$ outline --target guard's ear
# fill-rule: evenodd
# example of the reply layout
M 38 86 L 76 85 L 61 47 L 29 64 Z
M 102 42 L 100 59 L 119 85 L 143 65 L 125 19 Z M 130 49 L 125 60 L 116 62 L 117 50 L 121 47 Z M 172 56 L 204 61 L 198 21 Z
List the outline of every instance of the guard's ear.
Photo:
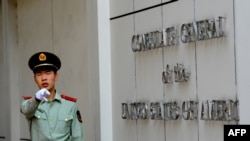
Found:
M 55 81 L 59 80 L 58 79 L 58 74 L 59 73 L 55 72 Z

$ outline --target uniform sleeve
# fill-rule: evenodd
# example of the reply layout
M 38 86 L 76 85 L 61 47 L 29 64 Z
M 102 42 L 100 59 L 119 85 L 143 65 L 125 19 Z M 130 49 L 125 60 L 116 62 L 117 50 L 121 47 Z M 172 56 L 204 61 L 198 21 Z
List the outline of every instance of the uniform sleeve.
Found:
M 75 105 L 74 112 L 73 120 L 72 122 L 71 129 L 71 133 L 72 141 L 85 141 L 84 131 L 83 124 L 81 118 L 80 111 L 79 113 L 78 107 L 79 106 Z
M 31 97 L 33 98 L 27 100 L 23 100 L 21 103 L 21 108 L 20 110 L 22 114 L 24 114 L 27 119 L 31 119 L 29 118 L 33 117 L 34 113 L 35 113 L 37 108 L 39 104 L 39 103 L 36 99 L 35 101 L 35 97 Z

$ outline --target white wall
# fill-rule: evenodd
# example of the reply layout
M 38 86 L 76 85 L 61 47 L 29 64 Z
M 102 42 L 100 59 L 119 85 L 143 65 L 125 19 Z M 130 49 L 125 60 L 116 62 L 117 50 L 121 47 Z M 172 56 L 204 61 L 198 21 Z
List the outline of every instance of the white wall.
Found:
M 219 0 L 221 1 L 214 0 L 210 1 L 202 0 L 191 0 L 179 1 L 118 18 L 115 17 L 168 1 L 170 0 L 161 1 L 135 0 L 121 1 L 123 0 L 110 0 L 110 7 L 111 41 L 112 71 L 113 127 L 113 140 L 135 140 L 140 141 L 163 140 L 186 140 L 193 141 L 198 140 L 203 141 L 214 140 L 219 141 L 223 140 L 223 124 L 237 124 L 237 121 L 226 121 L 200 120 L 202 101 L 207 100 L 227 100 L 229 99 L 236 100 L 238 96 L 237 92 L 236 77 L 236 62 L 235 48 L 234 17 L 234 0 Z M 224 21 L 224 25 L 226 33 L 226 37 L 188 43 L 182 43 L 180 39 L 178 46 L 173 46 L 151 50 L 138 52 L 133 52 L 131 48 L 131 40 L 133 35 L 141 34 L 173 26 L 177 26 L 180 34 L 181 24 L 208 19 L 218 19 L 219 16 L 226 17 Z M 122 110 L 121 103 L 142 102 L 150 103 L 151 102 L 163 102 L 176 101 L 181 102 L 186 100 L 197 100 L 199 103 L 198 107 L 199 109 L 198 120 L 184 120 L 182 117 L 175 121 L 153 120 L 149 119 L 145 120 L 126 120 L 121 118 Z M 190 81 L 182 83 L 162 84 L 161 75 L 167 64 L 173 66 L 177 63 L 183 63 L 191 72 Z
M 3 41 L 4 37 L 3 32 L 3 19 L 4 21 L 3 12 L 3 5 L 1 1 L 0 6 L 1 7 L 0 14 L 1 19 L 0 26 L 0 42 L 1 40 L 0 49 L 1 56 L 0 61 L 0 80 L 1 78 L 0 83 L 1 81 L 0 90 L 3 92 L 5 92 L 6 88 L 4 87 L 6 87 L 5 82 L 4 84 L 6 78 L 4 77 L 5 75 L 5 68 L 4 70 L 6 63 L 6 59 L 4 58 L 4 54 L 5 48 L 3 48 L 4 46 Z M 8 109 L 6 108 L 7 109 L 4 113 L 5 114 L 1 114 L 0 119 L 0 126 L 2 127 L 6 127 L 8 123 L 7 119 L 8 119 L 7 111 L 9 108 Z M 4 129 L 5 128 L 0 128 L 0 135 L 2 139 L 3 137 L 2 141 L 8 134 L 8 130 Z M 7 102 L 6 100 L 2 100 L 0 103 L 0 107 L 3 107 L 7 104 Z M 3 94 L 4 93 L 1 93 L 1 97 Z M 0 108 L 2 109 L 4 108 Z
M 197 78 L 198 92 L 198 96 L 200 100 L 211 99 L 231 99 L 235 100 L 237 96 L 236 89 L 236 83 L 235 76 L 236 78 L 235 66 L 235 62 L 234 29 L 233 0 L 228 1 L 224 0 L 219 1 L 219 2 L 215 0 L 211 1 L 197 0 L 199 1 L 195 1 L 196 17 L 197 20 L 206 17 L 216 17 L 221 16 L 226 17 L 225 22 L 225 27 L 226 37 L 219 39 L 201 42 L 197 42 L 196 46 L 197 48 Z M 200 121 L 199 125 L 200 135 L 201 140 L 223 140 L 223 124 L 228 124 L 232 123 L 235 124 L 235 122 L 212 122 Z M 205 9 L 214 9 L 212 10 L 203 10 Z M 227 6 L 224 4 L 227 3 Z
M 20 131 L 19 130 L 19 113 L 20 111 L 18 107 L 19 99 L 18 94 L 19 90 L 18 83 L 19 83 L 18 74 L 19 73 L 17 68 L 19 67 L 18 56 L 17 42 L 16 21 L 16 9 L 15 0 L 1 0 L 1 11 L 2 9 L 1 16 L 1 44 L 1 82 L 0 81 L 1 88 L 1 111 L 2 111 L 1 118 L 0 127 L 1 127 L 0 131 L 0 136 L 4 136 L 6 140 L 19 140 Z
M 4 0 L 1 4 L 1 39 L 2 43 L 0 47 L 1 52 L 0 56 L 1 76 L 1 80 L 0 87 L 2 91 L 0 97 L 6 97 L 0 100 L 2 111 L 0 125 L 0 136 L 5 136 L 7 140 L 11 140 L 15 141 L 21 138 L 29 139 L 28 125 L 26 120 L 20 112 L 20 103 L 23 95 L 32 95 L 37 91 L 37 87 L 34 83 L 32 71 L 28 68 L 28 60 L 31 55 L 38 51 L 50 51 L 58 55 L 62 62 L 62 66 L 59 72 L 59 79 L 56 87 L 58 92 L 67 94 L 77 98 L 80 111 L 82 116 L 85 129 L 86 140 L 100 140 L 100 121 L 99 92 L 98 45 L 96 41 L 93 37 L 97 37 L 97 29 L 96 20 L 97 22 L 96 4 L 94 1 L 78 0 L 25 0 L 20 1 L 10 0 Z
M 248 27 L 250 23 L 250 19 L 246 18 L 246 13 L 250 12 L 248 6 L 250 2 L 247 0 L 243 0 L 239 1 L 235 0 L 235 28 L 235 32 L 236 60 L 236 69 L 237 75 L 236 73 L 237 79 L 237 92 L 239 96 L 240 106 L 239 112 L 240 114 L 240 124 L 248 124 L 250 123 L 249 119 L 250 119 L 249 107 L 249 103 L 250 81 L 250 77 L 249 70 L 250 72 L 249 61 L 250 58 L 249 53 L 250 51 L 248 43 L 249 39 L 250 28 Z

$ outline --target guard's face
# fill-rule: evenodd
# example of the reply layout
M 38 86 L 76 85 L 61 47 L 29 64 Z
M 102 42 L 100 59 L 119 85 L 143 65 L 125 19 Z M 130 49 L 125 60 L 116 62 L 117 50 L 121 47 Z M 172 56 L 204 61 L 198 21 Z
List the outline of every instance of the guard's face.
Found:
M 54 90 L 55 86 L 55 82 L 57 81 L 58 74 L 56 73 L 52 70 L 38 70 L 40 71 L 36 71 L 34 74 L 34 78 L 36 83 L 39 88 L 39 89 L 44 88 L 45 88 L 50 91 Z

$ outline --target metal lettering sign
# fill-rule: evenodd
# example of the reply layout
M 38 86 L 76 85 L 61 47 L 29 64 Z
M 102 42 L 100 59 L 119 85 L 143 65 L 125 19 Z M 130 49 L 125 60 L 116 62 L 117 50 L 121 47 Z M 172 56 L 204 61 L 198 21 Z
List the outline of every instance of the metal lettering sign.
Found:
M 180 103 L 176 102 L 178 101 L 166 102 L 152 102 L 148 104 L 145 102 L 123 103 L 122 104 L 122 119 L 133 120 L 143 120 L 147 119 L 156 120 L 176 120 L 182 117 L 182 119 L 187 120 L 198 120 L 199 102 L 194 100 L 187 100 Z M 201 104 L 201 109 L 200 118 L 201 120 L 228 121 L 237 121 L 239 120 L 238 109 L 238 101 L 228 100 L 203 100 Z
M 172 83 L 173 81 L 173 71 L 167 63 L 166 67 L 166 71 L 163 71 L 162 74 L 162 81 L 164 84 L 168 83 Z
M 122 119 L 129 119 L 130 117 L 128 108 L 128 104 L 126 103 L 122 103 Z
M 138 118 L 141 119 L 147 119 L 148 117 L 148 109 L 147 104 L 143 103 L 137 103 L 138 105 L 138 109 L 137 107 L 138 111 L 137 114 L 138 112 Z
M 201 120 L 216 120 L 229 121 L 233 120 L 237 121 L 239 120 L 238 111 L 238 101 L 228 100 L 215 100 L 209 101 L 207 100 L 202 102 L 201 116 Z
M 154 102 L 156 103 L 151 103 L 150 106 L 150 116 L 152 120 L 161 120 L 162 118 L 162 111 L 161 106 L 159 102 Z
M 154 31 L 141 34 L 133 35 L 132 37 L 131 44 L 132 50 L 133 52 L 146 51 L 158 48 L 164 47 L 177 46 L 179 43 L 179 39 L 184 43 L 188 43 L 198 41 L 207 40 L 216 38 L 225 37 L 226 36 L 224 28 L 225 28 L 225 17 L 219 16 L 218 19 L 207 19 L 199 21 L 195 21 L 190 23 L 185 23 L 180 26 L 180 34 L 178 31 L 177 26 L 168 27 L 164 29 Z
M 179 63 L 177 63 L 175 67 L 174 65 L 175 82 L 187 82 L 189 80 L 190 76 L 190 72 L 185 68 L 184 69 L 184 65 Z
M 162 82 L 165 84 L 174 82 L 173 81 L 173 71 L 174 73 L 174 81 L 177 82 L 187 82 L 189 79 L 191 74 L 190 71 L 187 70 L 187 68 L 185 68 L 183 64 L 178 63 L 174 66 L 174 70 L 171 69 L 169 64 L 166 65 L 166 71 L 163 71 L 162 74 Z
M 181 40 L 183 43 L 187 43 L 197 41 L 206 40 L 210 39 L 223 37 L 225 36 L 224 27 L 224 21 L 225 17 L 219 17 L 218 20 L 212 19 L 208 19 L 200 21 L 184 24 L 182 24 L 181 29 Z
M 164 120 L 176 120 L 178 119 L 180 115 L 179 113 L 180 113 L 179 111 L 180 109 L 177 103 L 178 102 L 166 102 L 168 103 L 163 103 L 164 111 Z
M 198 102 L 194 101 L 184 101 L 182 104 L 182 116 L 184 120 L 191 120 L 198 119 Z
M 169 27 L 168 29 L 167 27 L 165 31 L 166 35 L 166 39 L 165 37 L 166 40 L 164 45 L 167 47 L 170 46 L 174 46 L 178 45 L 178 38 L 179 40 L 178 32 L 176 27 Z

